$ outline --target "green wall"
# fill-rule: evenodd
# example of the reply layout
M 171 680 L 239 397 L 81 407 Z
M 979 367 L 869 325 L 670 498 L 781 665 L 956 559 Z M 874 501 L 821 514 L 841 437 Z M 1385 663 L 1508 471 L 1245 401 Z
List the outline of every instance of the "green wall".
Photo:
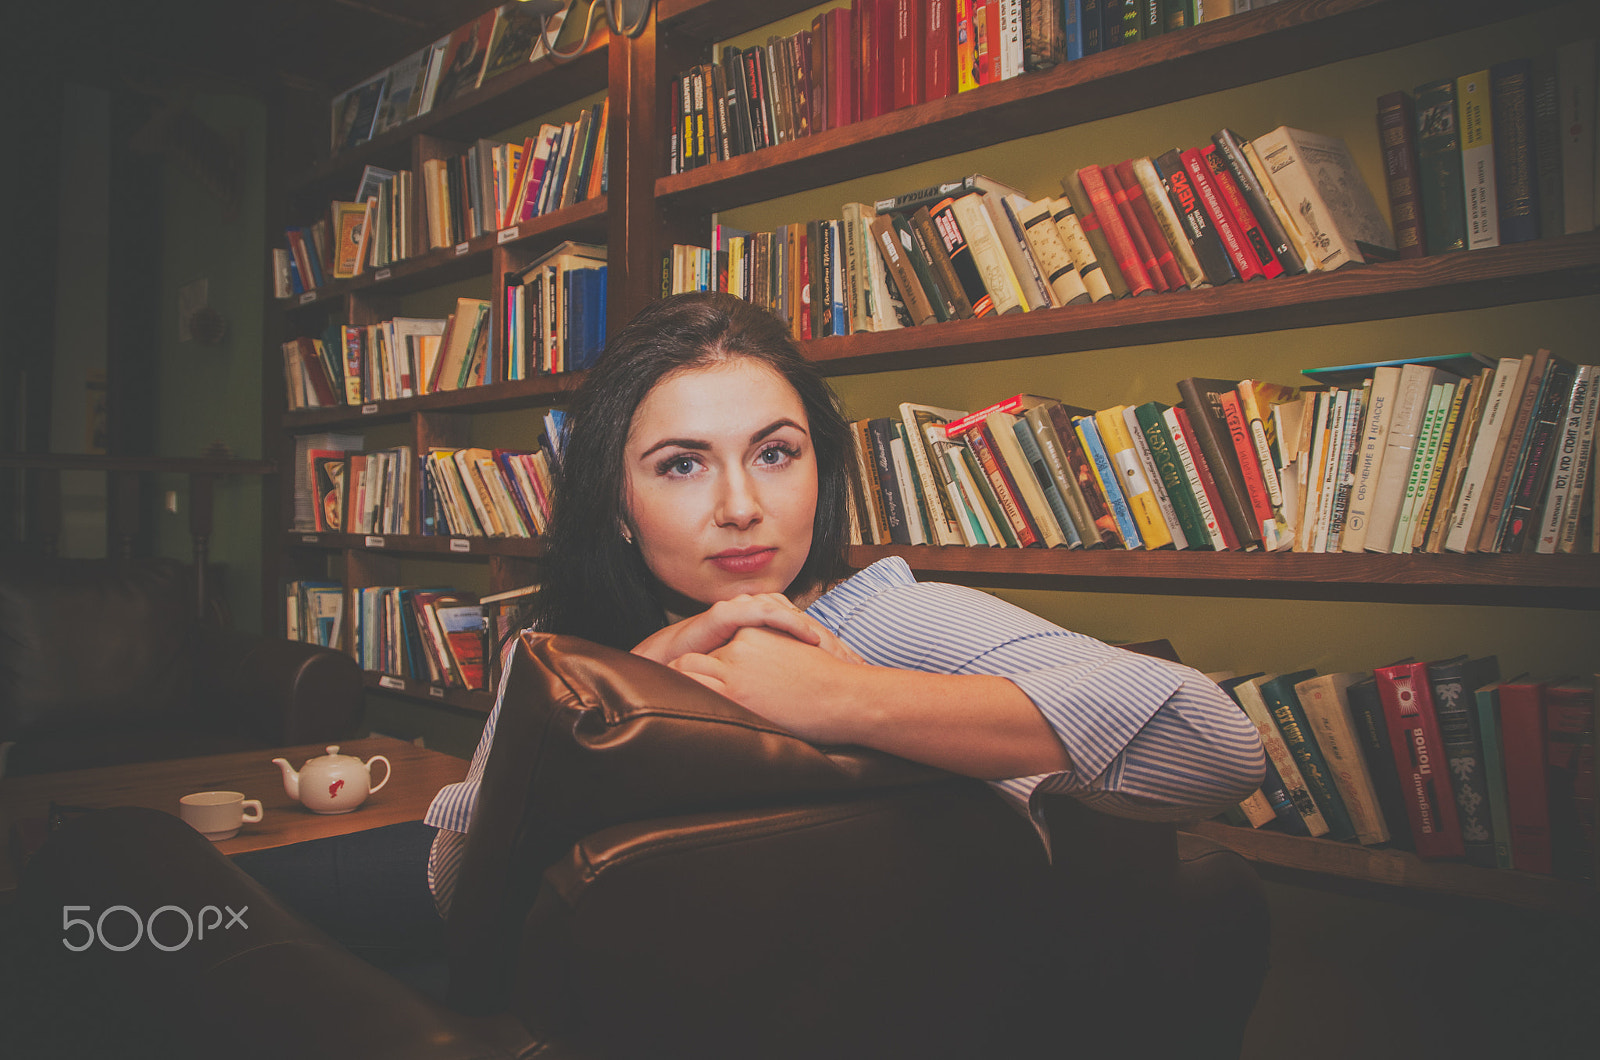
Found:
M 163 168 L 164 243 L 160 260 L 162 283 L 158 452 L 167 457 L 200 457 L 215 441 L 225 444 L 235 458 L 261 458 L 261 357 L 267 250 L 263 238 L 265 113 L 261 102 L 247 97 L 196 93 L 190 104 L 195 115 L 224 137 L 236 138 L 242 149 L 239 204 L 231 213 L 184 165 L 167 155 Z M 223 566 L 226 595 L 237 628 L 253 632 L 260 628 L 261 478 L 254 476 L 233 476 L 216 480 L 211 562 Z M 227 322 L 227 334 L 216 347 L 178 339 L 178 300 L 180 288 L 198 279 L 208 280 L 209 303 Z M 183 476 L 163 476 L 161 489 L 178 491 L 179 512 L 161 514 L 159 544 L 162 555 L 190 558 L 188 480 Z

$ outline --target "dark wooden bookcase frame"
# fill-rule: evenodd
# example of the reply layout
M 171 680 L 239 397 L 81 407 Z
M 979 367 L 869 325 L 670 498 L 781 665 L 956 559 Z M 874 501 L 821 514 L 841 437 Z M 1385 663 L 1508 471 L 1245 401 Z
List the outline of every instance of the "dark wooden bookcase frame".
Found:
M 460 441 L 476 412 L 558 405 L 578 383 L 578 376 L 551 376 L 357 407 L 285 411 L 279 343 L 331 319 L 371 323 L 393 315 L 398 296 L 474 276 L 492 279 L 567 238 L 609 244 L 609 325 L 616 329 L 658 294 L 661 253 L 674 242 L 700 242 L 711 213 L 940 157 L 956 142 L 965 150 L 1153 107 L 1556 7 L 1556 0 L 1509 5 L 1493 0 L 1292 0 L 675 175 L 666 175 L 663 129 L 672 75 L 709 59 L 716 43 L 813 7 L 807 0 L 663 0 L 637 39 L 608 39 L 602 29 L 578 61 L 530 64 L 361 147 L 292 171 L 269 171 L 271 233 L 313 216 L 353 184 L 365 163 L 420 171 L 421 160 L 604 89 L 610 97 L 609 195 L 288 300 L 271 299 L 263 353 L 264 451 L 287 470 L 297 434 L 383 423 L 409 423 L 416 451 Z M 1282 330 L 1562 298 L 1600 292 L 1600 232 L 1464 254 L 1444 255 L 1292 279 L 806 342 L 804 351 L 828 373 L 842 375 Z M 853 565 L 900 554 L 920 573 L 974 585 L 1119 592 L 1595 608 L 1600 605 L 1600 556 L 1214 554 L 856 546 Z M 539 542 L 391 535 L 376 537 L 287 531 L 294 477 L 285 473 L 264 508 L 264 628 L 282 628 L 281 586 L 291 577 L 326 576 L 330 555 L 340 555 L 348 587 L 398 583 L 407 556 L 489 564 L 491 592 L 536 579 L 541 555 Z M 1411 855 L 1205 825 L 1196 828 L 1261 863 L 1291 871 L 1592 914 L 1593 892 L 1537 877 L 1423 863 Z M 487 711 L 492 698 L 369 673 L 369 687 L 469 711 Z M 505 334 L 496 298 L 496 335 Z

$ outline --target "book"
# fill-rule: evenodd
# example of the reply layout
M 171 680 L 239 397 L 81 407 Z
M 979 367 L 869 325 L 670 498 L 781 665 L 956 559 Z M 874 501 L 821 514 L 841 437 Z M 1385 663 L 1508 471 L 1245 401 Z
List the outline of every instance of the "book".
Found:
M 1248 245 L 1243 231 L 1219 188 L 1205 156 L 1198 147 L 1179 152 L 1179 159 L 1186 175 L 1198 195 L 1200 202 L 1226 253 L 1232 273 L 1243 283 L 1263 276 L 1259 257 Z
M 1088 410 L 1072 408 L 1054 400 L 1048 400 L 1026 412 L 1025 417 L 1035 424 L 1035 435 L 1048 459 L 1053 439 L 1068 470 L 1064 477 L 1070 493 L 1075 492 L 1082 502 L 1094 529 L 1085 528 L 1081 534 L 1087 548 L 1097 544 L 1114 548 L 1124 547 L 1117 520 L 1096 478 L 1092 460 L 1082 447 L 1073 422 L 1074 416 L 1086 414 Z M 1035 418 L 1035 408 L 1039 410 L 1039 417 Z
M 1237 381 L 1191 377 L 1178 382 L 1177 387 L 1192 430 L 1222 499 L 1227 518 L 1242 547 L 1249 550 L 1262 546 L 1260 528 L 1257 524 L 1237 457 L 1233 455 L 1233 444 L 1222 405 L 1223 395 L 1234 392 Z
M 1297 761 L 1276 724 L 1260 690 L 1262 684 L 1279 675 L 1257 674 L 1223 685 L 1225 689 L 1240 707 L 1256 730 L 1271 765 L 1276 771 L 1292 804 L 1299 815 L 1309 835 L 1315 837 L 1329 835 L 1330 826 L 1301 771 Z
M 488 46 L 488 52 L 477 85 L 530 61 L 535 43 L 541 33 L 542 19 L 537 13 L 531 12 L 518 3 L 506 3 L 497 8 Z
M 1543 695 L 1544 704 L 1553 874 L 1593 884 L 1596 874 L 1596 829 L 1594 775 L 1595 729 L 1595 686 L 1591 678 L 1556 681 L 1545 685 Z
M 1138 295 L 1156 290 L 1145 266 L 1143 258 L 1119 210 L 1101 168 L 1097 166 L 1088 166 L 1078 170 L 1075 175 L 1083 188 L 1096 219 L 1095 230 L 1101 231 L 1109 249 L 1109 257 L 1113 260 L 1131 295 Z M 1086 231 L 1090 231 L 1087 215 L 1080 213 L 1079 217 Z
M 1494 131 L 1489 70 L 1486 69 L 1458 77 L 1456 83 L 1460 128 L 1464 201 L 1467 223 L 1467 249 L 1482 249 L 1499 245 L 1498 198 L 1495 171 Z
M 1201 156 L 1208 169 L 1214 187 L 1224 202 L 1233 221 L 1239 232 L 1243 247 L 1263 276 L 1270 279 L 1284 274 L 1284 267 L 1277 259 L 1273 247 L 1251 205 L 1245 198 L 1236 181 L 1223 153 L 1212 143 L 1200 149 Z
M 1418 188 L 1421 201 L 1424 239 L 1429 254 L 1466 250 L 1467 246 L 1465 200 L 1455 80 L 1447 78 L 1427 83 L 1415 88 L 1417 141 Z
M 1340 540 L 1340 550 L 1357 554 L 1364 550 L 1367 538 L 1369 513 L 1386 448 L 1395 398 L 1402 370 L 1394 366 L 1385 366 L 1374 370 L 1371 389 L 1358 446 L 1344 532 Z
M 1496 858 L 1479 716 L 1476 707 L 1475 690 L 1499 679 L 1498 659 L 1493 655 L 1472 660 L 1464 655 L 1428 664 L 1428 677 L 1455 796 L 1466 859 L 1470 864 L 1495 868 Z
M 1582 496 L 1586 467 L 1582 462 L 1593 448 L 1596 366 L 1582 365 L 1576 368 L 1562 415 L 1551 443 L 1552 453 L 1549 483 L 1543 498 L 1543 506 L 1534 551 L 1547 554 L 1555 553 L 1569 520 L 1569 513 L 1578 508 Z M 1574 534 L 1577 521 L 1574 517 L 1571 521 Z
M 1121 487 L 1116 468 L 1111 461 L 1099 432 L 1094 416 L 1090 414 L 1072 417 L 1078 441 L 1088 458 L 1093 477 L 1115 519 L 1118 532 L 1125 549 L 1140 549 L 1145 546 L 1136 520 Z
M 1020 295 L 1021 290 L 980 193 L 972 192 L 955 199 L 952 207 L 961 232 L 966 241 L 995 312 L 999 315 L 1027 311 Z
M 1490 478 L 1485 485 L 1487 505 L 1483 530 L 1477 541 L 1478 551 L 1497 551 L 1503 538 L 1505 506 L 1518 470 L 1526 460 L 1528 428 L 1547 382 L 1546 374 L 1551 360 L 1550 351 L 1542 348 L 1524 358 L 1521 373 L 1524 380 L 1509 431 L 1507 446 L 1498 467 L 1490 469 Z
M 1058 232 L 1092 301 L 1096 302 L 1115 297 L 1108 273 L 1100 260 L 1071 204 L 1064 198 L 1049 198 L 1043 202 L 1049 210 Z
M 1187 468 L 1165 417 L 1170 407 L 1154 401 L 1135 406 L 1131 411 L 1145 440 L 1155 470 L 1163 485 L 1187 547 L 1202 550 L 1215 548 L 1211 524 L 1196 497 L 1196 490 L 1190 479 L 1192 464 Z
M 1395 241 L 1344 139 L 1281 126 L 1253 141 L 1279 195 L 1283 198 L 1306 243 L 1313 247 L 1319 269 L 1337 269 L 1346 264 L 1388 260 L 1395 258 Z
M 1410 661 L 1376 669 L 1374 674 L 1387 725 L 1396 769 L 1411 828 L 1411 837 L 1417 853 L 1424 858 L 1461 857 L 1464 850 L 1455 798 L 1429 684 L 1426 664 Z
M 1041 478 L 1039 471 L 1023 447 L 1023 436 L 1016 431 L 1019 420 L 1013 414 L 996 412 L 986 417 L 983 427 L 985 440 L 992 442 L 994 448 L 1004 462 L 1009 473 L 1008 485 L 1014 485 L 1017 496 L 1037 529 L 1041 543 L 1046 547 L 1067 546 L 1078 536 L 1067 518 L 1065 531 L 1056 506 L 1046 492 L 1047 473 Z
M 1355 838 L 1356 833 L 1333 776 L 1295 690 L 1296 685 L 1315 676 L 1314 669 L 1275 675 L 1260 681 L 1259 688 L 1261 698 L 1301 771 L 1302 777 L 1328 824 L 1328 838 L 1341 840 Z
M 1184 167 L 1180 153 L 1174 148 L 1155 159 L 1154 164 L 1197 266 L 1202 274 L 1202 283 L 1212 286 L 1220 286 L 1235 279 L 1234 271 L 1216 228 L 1206 210 L 1192 181 Z
M 1163 548 L 1174 543 L 1151 484 L 1140 461 L 1123 417 L 1126 406 L 1115 406 L 1095 413 L 1094 422 L 1117 483 L 1138 528 L 1138 534 L 1147 549 Z
M 1163 426 L 1172 443 L 1186 478 L 1204 530 L 1203 540 L 1209 540 L 1211 549 L 1218 551 L 1238 550 L 1239 543 L 1224 513 L 1220 494 L 1187 424 L 1187 413 L 1180 407 L 1165 408 L 1162 414 Z
M 1172 249 L 1182 286 L 1193 288 L 1211 285 L 1211 279 L 1202 267 L 1184 224 L 1172 202 L 1165 182 L 1154 161 L 1147 156 L 1132 160 L 1132 172 L 1163 237 Z
M 1528 57 L 1496 63 L 1489 71 L 1498 235 L 1500 244 L 1528 241 L 1540 237 L 1540 201 L 1535 155 L 1533 63 Z
M 1414 850 L 1409 816 L 1389 732 L 1389 728 L 1376 678 L 1369 675 L 1348 685 L 1346 692 L 1362 753 L 1367 765 L 1385 822 L 1389 828 L 1391 845 L 1399 849 Z
M 1483 772 L 1496 868 L 1509 869 L 1513 867 L 1499 708 L 1499 681 L 1495 680 L 1474 689 L 1472 709 L 1476 712 L 1478 733 L 1483 755 Z
M 1596 45 L 1592 37 L 1566 43 L 1557 49 L 1556 57 L 1559 92 L 1557 124 L 1561 134 L 1560 141 L 1564 227 L 1565 235 L 1592 231 L 1595 227 L 1596 149 Z
M 1460 496 L 1452 513 L 1450 527 L 1444 543 L 1445 549 L 1455 552 L 1468 552 L 1481 533 L 1487 513 L 1481 510 L 1484 490 L 1491 469 L 1497 467 L 1507 444 L 1507 426 L 1514 418 L 1515 387 L 1521 375 L 1522 364 L 1519 358 L 1501 358 L 1495 372 L 1491 388 L 1487 396 L 1483 417 L 1463 481 Z
M 1398 256 L 1403 259 L 1425 256 L 1428 252 L 1424 222 L 1417 148 L 1417 129 L 1414 103 L 1409 93 L 1396 91 L 1379 97 L 1377 104 L 1377 119 L 1380 147 L 1383 156 L 1386 188 Z
M 1504 515 L 1505 527 L 1500 549 L 1506 552 L 1522 552 L 1525 546 L 1537 542 L 1540 519 L 1539 507 L 1547 492 L 1547 486 L 1557 461 L 1557 452 L 1564 419 L 1571 400 L 1576 367 L 1559 360 L 1547 372 L 1543 394 L 1530 423 L 1526 445 L 1526 459 L 1513 484 Z
M 924 489 L 923 494 L 927 501 L 930 543 L 940 545 L 964 544 L 958 512 L 937 470 L 938 462 L 929 442 L 929 427 L 940 427 L 963 414 L 959 411 L 903 401 L 898 407 L 901 423 L 905 431 L 908 451 Z
M 930 209 L 930 218 L 942 249 L 950 261 L 952 270 L 972 311 L 973 316 L 982 317 L 996 310 L 968 241 L 956 217 L 954 198 L 945 197 L 939 200 Z
M 1386 552 L 1391 550 L 1426 413 L 1437 370 L 1424 364 L 1410 363 L 1401 368 L 1390 424 L 1372 492 L 1365 546 L 1367 551 Z
M 1516 870 L 1550 875 L 1553 871 L 1553 850 L 1551 841 L 1544 691 L 1545 683 L 1523 673 L 1499 685 L 1500 719 L 1512 861 Z
M 1361 746 L 1348 697 L 1348 687 L 1370 677 L 1365 671 L 1310 676 L 1296 683 L 1294 689 L 1309 728 L 1324 759 L 1350 820 L 1356 840 L 1364 845 L 1388 842 L 1390 835 Z
M 1299 274 L 1305 272 L 1304 257 L 1297 249 L 1272 203 L 1270 189 L 1265 186 L 1249 160 L 1250 144 L 1232 130 L 1224 128 L 1213 135 L 1212 141 L 1217 151 L 1217 157 L 1226 163 L 1228 171 L 1260 227 L 1272 256 L 1276 259 L 1285 274 Z

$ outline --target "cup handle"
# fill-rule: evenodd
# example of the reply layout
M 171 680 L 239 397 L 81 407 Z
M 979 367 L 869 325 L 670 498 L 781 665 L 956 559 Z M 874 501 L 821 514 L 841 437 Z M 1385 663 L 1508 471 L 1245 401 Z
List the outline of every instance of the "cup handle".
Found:
M 262 804 L 259 800 L 250 799 L 242 801 L 242 821 L 249 823 L 258 823 L 263 820 L 264 813 Z M 249 809 L 254 807 L 254 816 L 249 816 Z
M 382 761 L 385 766 L 385 775 L 382 781 L 376 785 L 369 788 L 369 795 L 375 793 L 387 784 L 392 775 L 392 767 L 388 759 L 381 755 L 376 755 L 367 761 L 366 765 L 369 771 L 370 778 L 370 771 L 374 762 Z

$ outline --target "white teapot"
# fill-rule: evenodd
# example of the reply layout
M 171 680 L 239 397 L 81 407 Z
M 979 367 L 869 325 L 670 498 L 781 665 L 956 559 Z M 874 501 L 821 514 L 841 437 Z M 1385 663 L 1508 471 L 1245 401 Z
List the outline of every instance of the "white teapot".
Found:
M 338 745 L 329 745 L 326 755 L 309 759 L 298 773 L 285 758 L 272 759 L 282 772 L 285 790 L 289 797 L 297 800 L 313 812 L 324 814 L 337 814 L 351 811 L 360 806 L 370 794 L 381 789 L 390 779 L 392 768 L 387 758 L 378 754 L 365 762 L 354 756 L 340 755 Z M 385 777 L 375 786 L 371 786 L 371 764 L 380 761 L 385 764 Z

